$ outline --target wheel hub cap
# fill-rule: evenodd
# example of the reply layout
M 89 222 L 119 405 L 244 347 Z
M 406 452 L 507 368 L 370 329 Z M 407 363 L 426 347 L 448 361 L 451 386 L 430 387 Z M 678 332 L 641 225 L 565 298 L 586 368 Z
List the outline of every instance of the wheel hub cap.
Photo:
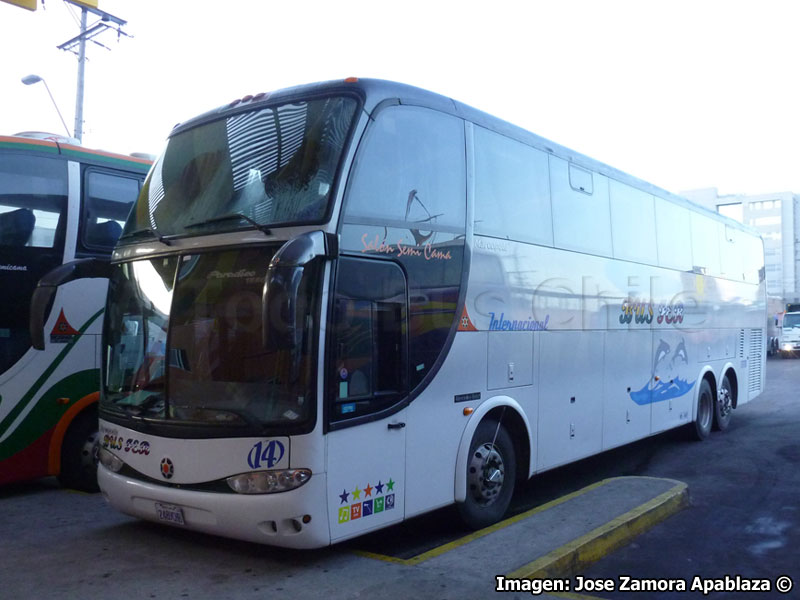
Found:
M 475 500 L 484 506 L 489 505 L 496 501 L 498 495 L 503 487 L 505 466 L 502 457 L 491 443 L 485 443 L 476 449 L 471 459 L 468 470 L 468 484 L 470 492 Z
M 725 417 L 731 412 L 732 408 L 731 391 L 725 388 L 721 388 L 718 394 L 718 402 L 720 406 L 720 410 L 721 416 Z

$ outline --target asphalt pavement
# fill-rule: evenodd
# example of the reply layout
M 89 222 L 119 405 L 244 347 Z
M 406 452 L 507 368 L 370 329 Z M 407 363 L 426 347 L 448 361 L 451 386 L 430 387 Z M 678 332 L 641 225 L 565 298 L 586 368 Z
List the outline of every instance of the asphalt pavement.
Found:
M 748 578 L 769 580 L 773 585 L 768 593 L 716 592 L 714 598 L 800 597 L 800 418 L 800 359 L 775 359 L 767 360 L 765 392 L 752 402 L 736 410 L 730 428 L 724 432 L 714 432 L 706 442 L 686 443 L 677 431 L 655 439 L 643 449 L 645 459 L 638 474 L 677 479 L 689 484 L 691 506 L 642 535 L 629 545 L 607 556 L 584 571 L 583 575 L 594 578 L 618 578 L 622 573 L 645 578 L 679 579 L 691 582 L 695 576 L 705 579 Z M 638 592 L 635 597 L 645 599 L 686 598 L 682 592 Z M 774 583 L 782 576 L 789 576 L 795 585 L 788 596 L 781 594 Z M 629 594 L 617 592 L 596 594 L 604 598 L 631 598 Z

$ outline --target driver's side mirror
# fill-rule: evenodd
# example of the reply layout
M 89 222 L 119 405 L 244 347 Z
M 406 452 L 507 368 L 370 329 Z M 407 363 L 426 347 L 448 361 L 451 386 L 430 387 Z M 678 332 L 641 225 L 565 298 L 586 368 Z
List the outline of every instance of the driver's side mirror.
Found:
M 300 235 L 286 242 L 273 257 L 268 268 L 262 293 L 262 338 L 265 347 L 287 347 L 294 348 L 299 345 L 302 332 L 298 328 L 298 293 L 305 267 L 317 257 L 332 258 L 338 256 L 338 237 L 334 234 L 328 234 L 321 231 L 312 231 Z
M 38 350 L 45 350 L 44 325 L 58 287 L 64 284 L 75 280 L 87 278 L 109 278 L 111 274 L 110 261 L 96 258 L 88 258 L 75 260 L 56 267 L 44 275 L 39 281 L 30 301 L 30 319 L 29 326 L 32 343 L 32 347 Z

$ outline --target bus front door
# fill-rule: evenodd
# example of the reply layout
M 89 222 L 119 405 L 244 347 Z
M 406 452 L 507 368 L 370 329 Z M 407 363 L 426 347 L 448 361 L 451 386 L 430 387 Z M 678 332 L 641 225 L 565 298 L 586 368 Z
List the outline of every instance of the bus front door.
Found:
M 408 375 L 407 371 L 408 303 L 407 283 L 403 269 L 394 261 L 341 257 L 338 264 L 332 322 L 328 384 L 328 414 L 330 429 L 327 437 L 328 508 L 333 542 L 404 519 L 405 458 Z
M 328 508 L 332 543 L 343 539 L 402 520 L 404 515 L 405 461 L 405 428 L 407 408 L 389 418 L 330 433 L 328 437 Z

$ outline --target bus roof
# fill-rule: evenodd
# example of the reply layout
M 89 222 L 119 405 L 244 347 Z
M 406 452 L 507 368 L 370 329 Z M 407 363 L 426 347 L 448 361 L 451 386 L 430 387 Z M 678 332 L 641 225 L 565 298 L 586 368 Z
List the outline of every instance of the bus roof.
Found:
M 153 161 L 139 157 L 85 148 L 76 144 L 76 140 L 62 136 L 54 135 L 48 138 L 36 133 L 36 138 L 30 134 L 9 136 L 0 136 L 0 149 L 23 150 L 46 154 L 62 156 L 68 159 L 114 167 L 139 170 L 147 173 Z
M 530 132 L 524 129 L 453 99 L 410 85 L 378 79 L 351 78 L 313 83 L 247 96 L 207 112 L 175 126 L 172 135 L 205 123 L 260 107 L 284 103 L 303 98 L 341 93 L 358 95 L 364 104 L 363 108 L 369 115 L 383 103 L 390 103 L 423 106 L 451 114 L 589 169 L 607 177 L 699 212 L 704 213 L 729 226 L 758 237 L 759 233 L 754 229 L 678 195 Z

